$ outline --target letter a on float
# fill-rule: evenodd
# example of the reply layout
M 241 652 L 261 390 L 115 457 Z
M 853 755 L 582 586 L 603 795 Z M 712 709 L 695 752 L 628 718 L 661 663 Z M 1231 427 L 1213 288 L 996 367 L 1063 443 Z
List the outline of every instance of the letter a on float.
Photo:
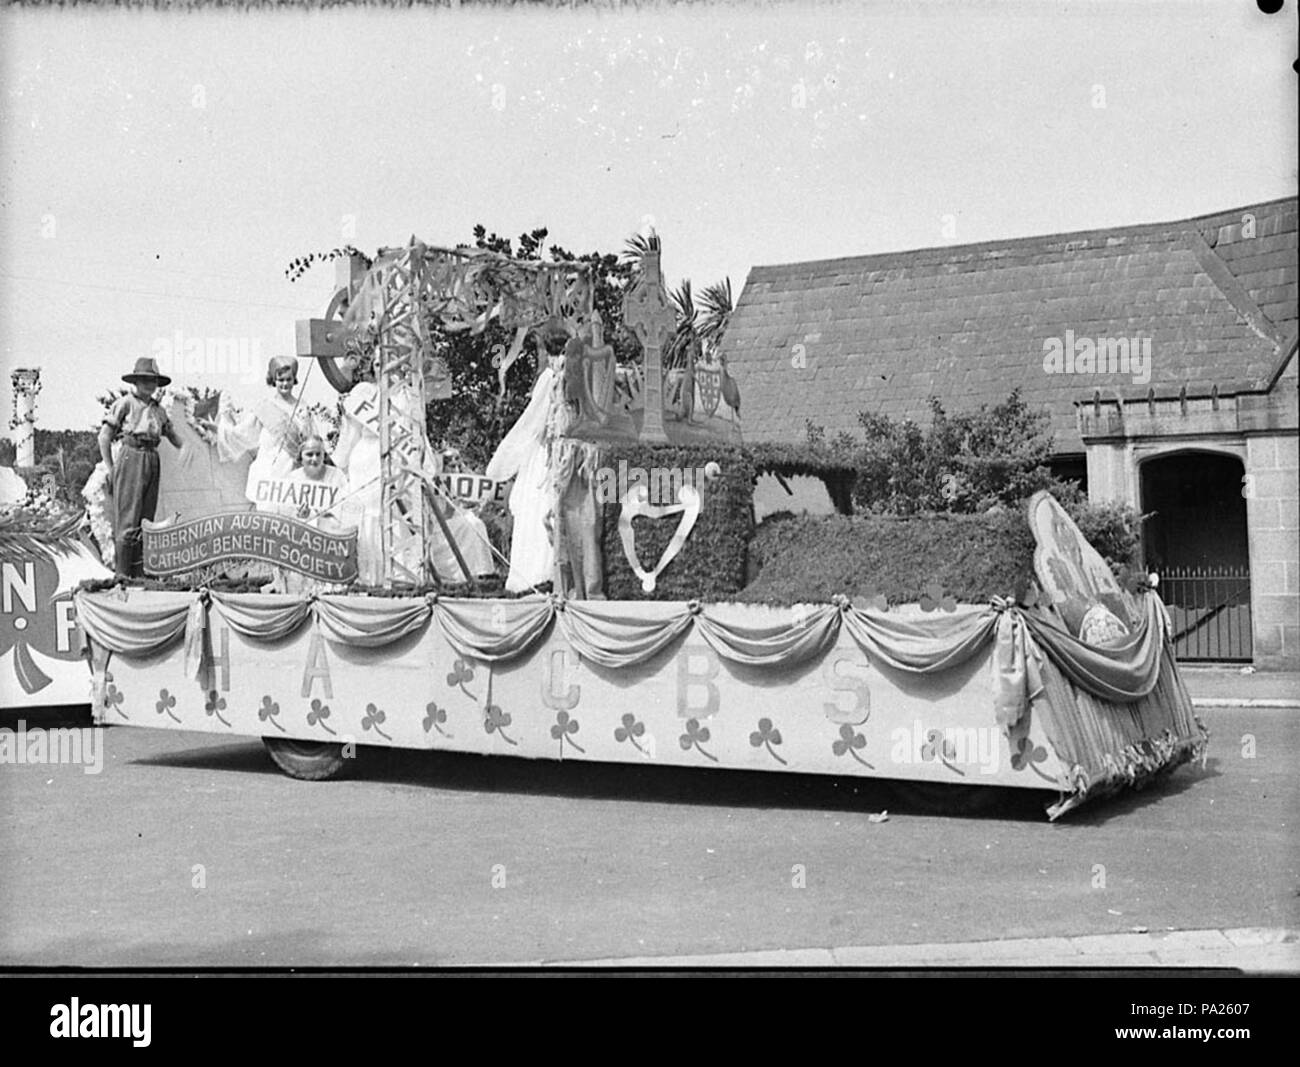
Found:
M 319 632 L 313 632 L 303 676 L 301 695 L 305 699 L 312 695 L 312 687 L 319 679 L 323 694 L 328 700 L 333 698 L 325 640 Z

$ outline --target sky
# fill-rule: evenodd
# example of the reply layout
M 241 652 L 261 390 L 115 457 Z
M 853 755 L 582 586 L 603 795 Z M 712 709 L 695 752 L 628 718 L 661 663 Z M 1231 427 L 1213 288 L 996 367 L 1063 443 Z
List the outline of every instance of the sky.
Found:
M 688 276 L 697 288 L 729 275 L 738 296 L 751 267 L 1181 218 L 1297 194 L 1296 1 L 1269 17 L 1248 0 L 1121 3 L 693 3 L 597 8 L 276 11 L 5 8 L 0 14 L 0 411 L 11 414 L 10 369 L 40 366 L 39 426 L 51 429 L 93 427 L 102 413 L 96 399 L 142 356 L 165 355 L 196 338 L 238 342 L 236 367 L 178 377 L 178 383 L 224 388 L 246 402 L 260 394 L 265 358 L 294 350 L 294 320 L 322 315 L 335 285 L 328 264 L 291 283 L 284 274 L 291 259 L 350 243 L 369 252 L 417 237 L 436 245 L 471 241 L 475 222 L 508 236 L 545 225 L 553 241 L 576 253 L 620 250 L 630 234 L 656 229 L 670 285 Z M 304 389 L 308 400 L 333 396 L 317 372 Z

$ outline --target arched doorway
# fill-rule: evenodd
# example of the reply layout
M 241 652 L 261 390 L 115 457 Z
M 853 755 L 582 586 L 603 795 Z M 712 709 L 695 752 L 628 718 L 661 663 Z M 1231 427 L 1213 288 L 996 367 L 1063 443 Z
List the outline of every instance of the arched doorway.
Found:
M 1179 660 L 1248 661 L 1252 658 L 1249 557 L 1246 502 L 1243 492 L 1244 464 L 1239 458 L 1219 453 L 1190 451 L 1164 455 L 1146 461 L 1140 466 L 1141 511 L 1151 516 L 1144 523 L 1143 540 L 1146 565 L 1160 576 L 1160 591 L 1174 622 L 1175 650 Z

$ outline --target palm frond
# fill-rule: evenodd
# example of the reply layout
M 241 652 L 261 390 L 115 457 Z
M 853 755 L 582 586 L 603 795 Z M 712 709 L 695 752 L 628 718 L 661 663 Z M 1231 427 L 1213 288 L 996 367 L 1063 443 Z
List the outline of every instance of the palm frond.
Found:
M 694 327 L 697 320 L 698 312 L 695 303 L 690 279 L 686 277 L 676 291 L 670 292 L 670 297 L 677 315 L 679 331 L 684 324 Z
M 714 283 L 704 288 L 700 294 L 699 303 L 703 311 L 700 321 L 699 331 L 702 338 L 715 344 L 719 342 L 728 325 L 734 309 L 732 289 L 730 278 L 726 277 L 723 281 Z
M 85 512 L 53 516 L 35 512 L 25 508 L 7 508 L 0 511 L 0 552 L 10 559 L 31 556 L 52 558 L 69 553 L 66 541 L 78 538 Z
M 634 234 L 624 242 L 624 250 L 621 257 L 624 262 L 639 262 L 647 253 L 660 251 L 660 238 L 652 229 L 648 235 L 638 233 Z

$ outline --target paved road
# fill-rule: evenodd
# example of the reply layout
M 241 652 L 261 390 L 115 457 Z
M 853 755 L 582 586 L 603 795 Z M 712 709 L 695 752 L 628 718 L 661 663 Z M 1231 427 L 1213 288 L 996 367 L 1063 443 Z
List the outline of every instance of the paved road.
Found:
M 965 818 L 927 816 L 899 804 L 883 785 L 847 780 L 738 772 L 546 763 L 442 754 L 376 753 L 357 780 L 317 784 L 292 781 L 274 769 L 258 743 L 122 727 L 105 731 L 102 774 L 67 766 L 0 766 L 0 963 L 43 965 L 438 965 L 698 956 L 764 950 L 889 946 L 1253 928 L 1300 928 L 1300 854 L 1295 846 L 1300 716 L 1284 709 L 1236 708 L 1203 711 L 1214 738 L 1206 768 L 1183 768 L 1158 787 L 1080 810 L 1054 826 L 1042 816 L 1038 794 L 1017 794 L 996 814 Z

